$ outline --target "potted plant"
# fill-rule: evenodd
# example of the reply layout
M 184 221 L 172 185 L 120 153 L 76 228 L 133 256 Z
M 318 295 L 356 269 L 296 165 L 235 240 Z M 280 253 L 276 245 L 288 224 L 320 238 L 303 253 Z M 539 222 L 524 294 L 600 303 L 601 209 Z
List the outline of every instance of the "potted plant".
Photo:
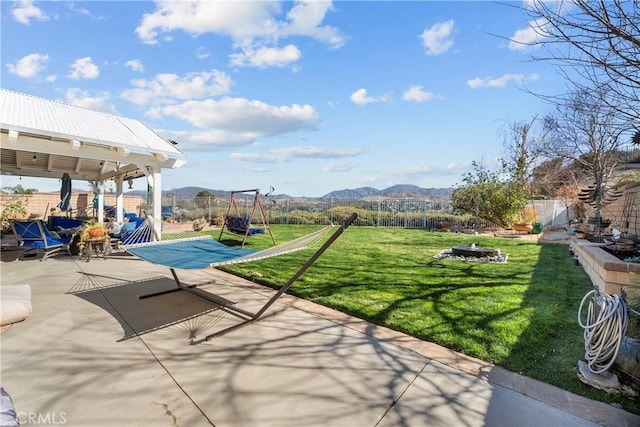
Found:
M 192 227 L 194 231 L 199 232 L 203 230 L 207 224 L 208 223 L 206 219 L 204 217 L 200 217 L 202 218 L 197 219 L 193 222 Z
M 588 232 L 585 230 L 581 228 L 577 228 L 575 231 L 575 234 L 576 238 L 581 239 L 587 239 L 588 237 Z
M 535 210 L 533 206 L 528 205 L 523 208 L 518 216 L 516 221 L 512 227 L 515 231 L 518 231 L 530 233 L 533 229 L 533 224 L 537 222 L 537 216 Z
M 101 223 L 94 219 L 92 219 L 84 223 L 78 232 L 73 236 L 72 241 L 77 242 L 79 253 L 81 256 L 85 253 L 84 249 L 89 242 L 97 242 L 103 244 L 103 248 L 107 248 L 110 242 L 110 237 L 106 225 Z

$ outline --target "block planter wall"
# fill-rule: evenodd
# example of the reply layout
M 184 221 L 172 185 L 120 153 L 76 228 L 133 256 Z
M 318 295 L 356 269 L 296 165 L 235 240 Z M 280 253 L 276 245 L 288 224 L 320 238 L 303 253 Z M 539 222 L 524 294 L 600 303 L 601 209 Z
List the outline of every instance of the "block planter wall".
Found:
M 610 294 L 621 295 L 621 288 L 625 288 L 630 301 L 636 301 L 640 300 L 640 264 L 624 262 L 601 248 L 604 244 L 591 242 L 585 239 L 578 239 L 572 236 L 570 243 L 575 256 L 577 256 L 581 266 L 590 278 L 593 284 L 605 293 Z

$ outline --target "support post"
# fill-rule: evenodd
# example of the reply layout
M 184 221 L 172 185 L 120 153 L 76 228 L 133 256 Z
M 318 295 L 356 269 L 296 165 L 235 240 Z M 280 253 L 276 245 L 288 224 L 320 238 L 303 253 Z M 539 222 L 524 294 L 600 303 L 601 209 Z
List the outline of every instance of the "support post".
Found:
M 123 180 L 124 180 L 123 176 L 119 175 L 119 176 L 115 177 L 116 191 L 116 221 L 122 224 L 123 220 L 124 201 L 123 192 Z

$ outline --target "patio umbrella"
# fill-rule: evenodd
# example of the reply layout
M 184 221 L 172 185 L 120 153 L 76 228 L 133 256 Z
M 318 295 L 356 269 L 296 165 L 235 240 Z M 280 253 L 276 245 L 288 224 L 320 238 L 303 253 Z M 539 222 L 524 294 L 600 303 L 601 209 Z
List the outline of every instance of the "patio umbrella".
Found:
M 64 212 L 68 212 L 72 211 L 71 200 L 72 182 L 70 177 L 68 173 L 64 173 L 62 177 L 62 182 L 60 194 L 61 200 L 57 207 L 61 209 Z

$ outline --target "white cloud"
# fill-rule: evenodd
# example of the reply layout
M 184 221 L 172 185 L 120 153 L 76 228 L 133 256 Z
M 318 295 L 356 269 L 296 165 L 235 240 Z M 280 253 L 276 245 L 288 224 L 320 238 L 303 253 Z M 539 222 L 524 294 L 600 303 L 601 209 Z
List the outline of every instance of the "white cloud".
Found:
M 73 12 L 83 16 L 88 17 L 94 20 L 103 20 L 108 19 L 103 16 L 99 15 L 95 15 L 88 9 L 84 7 L 80 6 L 76 3 L 72 2 L 68 2 L 66 5 L 69 10 Z M 81 0 L 77 3 L 89 4 L 89 2 L 85 0 Z
M 224 34 L 237 40 L 275 33 L 278 27 L 273 15 L 280 12 L 279 4 L 271 2 L 249 2 L 245 3 L 233 2 L 196 2 L 185 1 L 181 2 L 157 2 L 155 11 L 145 14 L 135 31 L 139 38 L 145 43 L 156 44 L 159 34 L 180 30 L 184 31 L 193 35 L 197 35 L 209 32 Z
M 485 87 L 500 88 L 506 87 L 509 82 L 514 82 L 517 84 L 521 84 L 528 80 L 538 80 L 538 75 L 534 73 L 527 76 L 523 74 L 516 74 L 508 73 L 496 78 L 490 77 L 484 78 L 477 77 L 473 79 L 468 80 L 467 83 L 468 86 L 473 89 Z
M 530 21 L 526 28 L 516 30 L 513 35 L 509 39 L 508 48 L 512 50 L 524 51 L 536 46 L 536 44 L 543 40 L 542 34 L 545 23 L 543 20 L 537 20 L 535 21 Z
M 69 104 L 97 111 L 101 111 L 109 113 L 117 113 L 116 109 L 109 102 L 110 96 L 108 92 L 99 92 L 97 95 L 91 96 L 89 92 L 81 90 L 77 88 L 69 88 L 65 94 L 65 102 L 69 103 Z
M 528 27 L 523 29 L 519 29 L 511 36 L 508 44 L 508 48 L 512 50 L 519 50 L 521 51 L 529 49 L 532 45 L 536 43 L 540 38 L 536 31 L 532 27 Z
M 509 38 L 508 49 L 522 51 L 539 47 L 548 32 L 553 31 L 550 27 L 549 21 L 544 18 L 528 21 L 527 27 L 516 30 L 513 35 Z M 559 16 L 561 16 L 576 8 L 575 1 L 539 0 L 523 0 L 523 8 L 526 10 L 531 10 L 534 15 L 538 14 L 534 11 L 540 8 L 548 9 Z
M 225 150 L 253 144 L 260 135 L 254 132 L 233 132 L 215 129 L 196 131 L 181 131 L 159 130 L 158 132 L 167 138 L 173 140 L 178 141 L 181 149 L 185 149 L 191 151 L 208 151 Z
M 379 101 L 377 98 L 369 96 L 367 90 L 362 88 L 351 94 L 350 98 L 352 102 L 358 105 L 364 105 L 377 102 Z
M 470 164 L 454 163 L 449 163 L 442 165 L 424 165 L 401 168 L 390 173 L 390 176 L 393 176 L 395 180 L 403 180 L 410 181 L 424 177 L 447 175 L 459 175 L 468 170 Z
M 144 71 L 144 67 L 140 61 L 141 60 L 135 59 L 133 59 L 128 61 L 123 65 L 128 68 L 129 68 L 134 71 L 138 72 L 142 72 Z
M 346 172 L 352 170 L 357 167 L 356 163 L 332 162 L 331 162 L 327 164 L 321 169 L 325 172 Z
M 337 28 L 321 25 L 328 11 L 332 10 L 332 1 L 296 1 L 288 12 L 285 19 L 280 19 L 283 5 L 290 5 L 290 2 L 214 2 L 210 1 L 194 2 L 157 2 L 155 11 L 144 15 L 135 31 L 139 38 L 146 44 L 156 44 L 160 35 L 176 31 L 184 31 L 194 36 L 206 33 L 216 33 L 228 36 L 233 40 L 233 46 L 240 51 L 231 57 L 235 65 L 264 67 L 269 66 L 282 66 L 301 58 L 298 48 L 290 44 L 282 49 L 277 45 L 280 39 L 293 36 L 309 37 L 337 48 L 344 44 L 344 37 Z
M 332 1 L 303 0 L 297 2 L 287 15 L 289 21 L 281 26 L 280 33 L 283 35 L 299 35 L 308 36 L 314 39 L 319 40 L 328 44 L 334 48 L 338 48 L 344 45 L 344 37 L 337 28 L 329 26 L 322 26 L 321 24 L 328 11 L 333 10 L 333 6 Z
M 203 46 L 196 48 L 196 58 L 200 59 L 204 59 L 210 57 L 211 54 L 209 50 L 205 47 L 201 47 Z
M 459 177 L 472 170 L 471 163 L 462 163 L 429 164 L 401 167 L 386 171 L 381 171 L 374 175 L 364 176 L 357 180 L 361 186 L 371 186 L 377 188 L 383 188 L 405 182 L 410 183 L 424 187 L 447 187 L 451 184 L 441 184 L 441 180 L 449 181 L 448 177 Z
M 75 3 L 71 2 L 70 1 L 67 5 L 67 7 L 72 11 L 80 14 L 82 15 L 89 16 L 92 14 L 86 8 L 77 6 Z
M 48 20 L 49 18 L 42 10 L 37 7 L 33 5 L 33 1 L 29 0 L 21 0 L 16 2 L 16 6 L 11 9 L 11 13 L 16 21 L 22 24 L 27 25 L 31 25 L 31 19 L 42 21 Z
M 318 121 L 318 115 L 314 108 L 308 105 L 275 106 L 269 105 L 261 101 L 253 101 L 241 98 L 231 98 L 227 97 L 220 100 L 209 99 L 200 101 L 187 101 L 181 104 L 160 107 L 154 111 L 162 115 L 176 117 L 202 129 L 219 129 L 237 132 L 252 132 L 261 136 L 271 136 L 296 130 L 309 129 L 315 127 Z
M 320 158 L 318 159 L 334 158 L 353 157 L 361 154 L 363 150 L 359 148 L 326 148 L 314 146 L 298 146 L 294 147 L 287 147 L 273 148 L 264 153 L 232 153 L 230 157 L 237 160 L 258 163 L 280 163 L 287 162 L 296 158 Z
M 438 55 L 444 53 L 453 46 L 453 41 L 451 37 L 453 31 L 454 23 L 453 19 L 448 21 L 436 23 L 432 27 L 427 29 L 420 35 L 427 55 Z
M 179 30 L 195 35 L 211 32 L 228 35 L 235 41 L 257 38 L 266 38 L 275 39 L 288 36 L 308 36 L 339 48 L 345 39 L 336 28 L 321 25 L 326 13 L 332 9 L 332 1 L 297 1 L 287 14 L 288 20 L 279 21 L 278 17 L 282 11 L 282 2 L 157 2 L 155 12 L 145 14 L 135 32 L 143 42 L 153 44 L 157 43 L 158 34 Z
M 49 60 L 49 56 L 44 54 L 34 53 L 23 57 L 13 64 L 7 64 L 7 68 L 9 72 L 23 78 L 31 78 L 36 77 L 39 73 L 45 69 L 45 65 Z
M 67 77 L 74 80 L 85 79 L 96 79 L 99 75 L 100 72 L 98 66 L 93 63 L 91 57 L 78 58 L 71 66 L 69 74 L 68 73 Z
M 419 85 L 414 85 L 409 88 L 403 95 L 402 99 L 406 101 L 410 101 L 418 103 L 429 101 L 434 98 L 434 94 L 430 92 L 424 91 L 423 86 Z
M 283 67 L 289 64 L 297 61 L 301 57 L 301 53 L 297 47 L 293 45 L 288 45 L 280 49 L 276 48 L 263 47 L 256 49 L 250 47 L 245 49 L 240 53 L 232 54 L 229 56 L 231 65 L 236 66 L 248 66 L 260 68 L 265 68 L 270 66 Z
M 176 100 L 199 99 L 211 96 L 222 95 L 228 93 L 233 82 L 231 78 L 224 72 L 213 70 L 209 72 L 191 72 L 181 77 L 175 74 L 166 73 L 156 75 L 152 80 L 136 79 L 131 81 L 133 88 L 123 91 L 121 97 L 137 105 L 145 105 L 171 102 Z
M 403 167 L 369 176 L 365 176 L 357 180 L 361 186 L 371 186 L 377 188 L 383 188 L 403 182 L 408 182 L 425 187 L 438 187 L 443 186 L 440 182 L 443 178 L 448 181 L 447 177 L 458 177 L 471 170 L 471 165 L 468 163 L 451 163 L 439 165 L 441 164 L 422 165 Z

